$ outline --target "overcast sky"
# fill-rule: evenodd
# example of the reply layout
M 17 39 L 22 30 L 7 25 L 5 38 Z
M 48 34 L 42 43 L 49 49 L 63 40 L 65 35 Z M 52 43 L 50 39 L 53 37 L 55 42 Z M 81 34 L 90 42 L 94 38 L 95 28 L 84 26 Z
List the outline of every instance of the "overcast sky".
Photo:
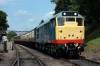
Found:
M 50 0 L 0 0 L 0 10 L 1 10 L 7 13 L 8 16 L 7 17 L 8 23 L 10 27 L 9 26 L 8 30 L 15 30 L 19 31 L 30 30 L 34 29 L 37 25 L 38 27 L 38 25 L 43 18 L 45 20 L 50 18 L 54 12 L 55 4 L 51 3 Z

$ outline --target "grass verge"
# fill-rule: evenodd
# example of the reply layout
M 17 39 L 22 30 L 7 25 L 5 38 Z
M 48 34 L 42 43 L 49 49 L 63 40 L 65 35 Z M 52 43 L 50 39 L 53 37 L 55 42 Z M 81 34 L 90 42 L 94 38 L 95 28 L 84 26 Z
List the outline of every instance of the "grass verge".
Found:
M 86 29 L 86 34 L 87 32 L 86 37 L 86 41 L 85 39 L 87 46 L 85 47 L 85 51 L 91 51 L 96 52 L 100 52 L 100 26 L 95 24 L 96 25 L 92 25 L 92 27 L 90 26 L 91 27 L 87 27 L 90 29 Z

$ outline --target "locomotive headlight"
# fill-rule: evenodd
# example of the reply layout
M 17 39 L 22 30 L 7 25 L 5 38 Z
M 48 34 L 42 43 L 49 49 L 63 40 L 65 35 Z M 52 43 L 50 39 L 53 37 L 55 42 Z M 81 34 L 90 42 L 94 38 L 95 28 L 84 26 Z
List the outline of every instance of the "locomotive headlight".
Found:
M 75 45 L 77 48 L 78 44 L 78 43 L 76 43 Z
M 64 44 L 65 47 L 68 45 Z

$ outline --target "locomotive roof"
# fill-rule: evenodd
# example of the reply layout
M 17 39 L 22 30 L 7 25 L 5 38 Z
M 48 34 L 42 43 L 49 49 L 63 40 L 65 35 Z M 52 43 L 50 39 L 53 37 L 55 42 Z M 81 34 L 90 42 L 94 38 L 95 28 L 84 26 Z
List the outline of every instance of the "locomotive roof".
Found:
M 41 27 L 43 25 L 47 23 L 52 19 L 57 17 L 62 17 L 62 14 L 64 12 L 66 13 L 66 12 L 69 12 L 69 13 L 77 13 L 77 16 L 75 16 L 74 15 L 72 17 L 84 18 L 78 13 L 76 11 L 63 11 L 58 13 L 59 13 L 53 16 L 54 16 L 47 20 L 46 21 L 44 21 L 44 23 L 41 24 L 42 24 L 37 26 L 37 28 Z M 71 17 L 71 16 L 70 16 Z
M 47 23 L 51 20 L 49 19 L 45 21 L 43 21 L 45 22 L 37 26 L 37 28 L 38 28 Z

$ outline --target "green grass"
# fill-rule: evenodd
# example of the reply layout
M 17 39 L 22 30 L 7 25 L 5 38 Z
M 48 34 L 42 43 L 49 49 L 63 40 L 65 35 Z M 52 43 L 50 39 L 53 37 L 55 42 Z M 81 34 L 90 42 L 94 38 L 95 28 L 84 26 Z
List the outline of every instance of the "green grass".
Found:
M 94 27 L 94 25 L 91 27 L 92 26 L 88 27 L 90 29 L 86 29 L 86 34 L 87 32 L 85 41 L 87 45 L 85 48 L 85 51 L 91 51 L 96 52 L 100 52 L 100 29 L 99 25 L 95 25 Z
M 96 38 L 96 39 L 91 40 L 87 42 L 87 46 L 85 47 L 85 51 L 89 51 L 98 52 L 100 51 L 100 38 Z

